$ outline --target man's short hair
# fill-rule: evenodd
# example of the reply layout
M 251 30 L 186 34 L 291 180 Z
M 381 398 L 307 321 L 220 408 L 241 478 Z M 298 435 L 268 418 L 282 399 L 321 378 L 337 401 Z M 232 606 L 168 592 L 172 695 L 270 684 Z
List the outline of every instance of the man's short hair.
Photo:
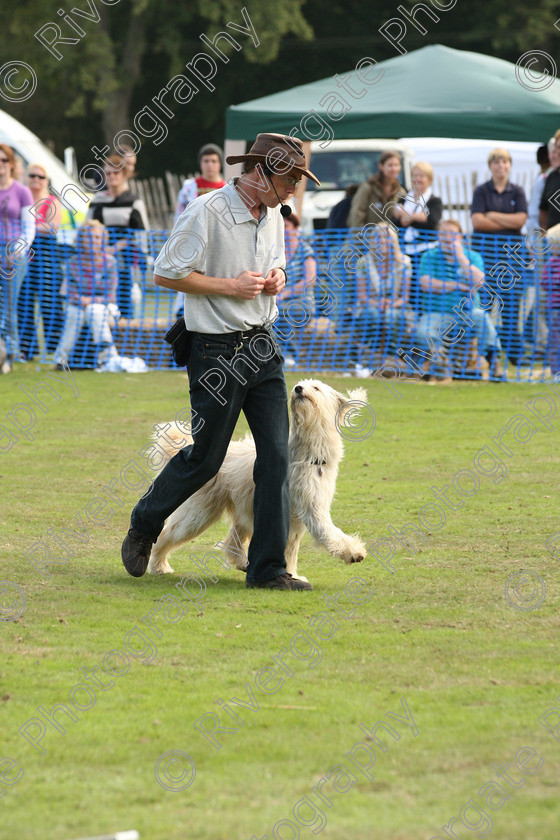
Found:
M 512 161 L 511 155 L 507 149 L 497 147 L 492 150 L 491 151 L 488 156 L 488 166 L 494 161 L 503 158 L 507 160 L 511 163 Z
M 223 152 L 221 148 L 215 144 L 209 143 L 202 146 L 199 150 L 197 156 L 198 165 L 200 166 L 201 160 L 203 156 L 217 155 L 219 159 L 221 168 L 223 165 Z
M 443 219 L 438 223 L 437 228 L 439 230 L 445 225 L 451 225 L 455 227 L 459 233 L 463 233 L 462 225 L 458 220 L 453 218 Z

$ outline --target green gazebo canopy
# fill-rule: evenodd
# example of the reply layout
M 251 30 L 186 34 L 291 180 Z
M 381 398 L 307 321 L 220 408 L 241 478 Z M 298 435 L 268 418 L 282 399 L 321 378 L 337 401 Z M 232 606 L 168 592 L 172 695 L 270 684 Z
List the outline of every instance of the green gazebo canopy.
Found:
M 289 133 L 293 128 L 302 139 L 314 139 L 312 131 L 319 133 L 319 121 L 308 116 L 307 133 L 300 128 L 300 120 L 314 111 L 331 127 L 336 139 L 373 138 L 398 138 L 404 136 L 420 136 L 482 139 L 491 138 L 525 141 L 545 141 L 560 125 L 560 83 L 558 79 L 543 79 L 539 85 L 537 74 L 531 78 L 520 68 L 516 77 L 516 65 L 490 56 L 433 45 L 385 61 L 364 70 L 373 80 L 380 69 L 384 75 L 374 84 L 363 84 L 353 68 L 348 79 L 356 92 L 366 91 L 360 99 L 336 84 L 335 76 L 227 108 L 225 137 L 229 140 L 250 140 L 263 131 Z M 336 119 L 345 109 L 341 96 L 350 107 L 342 117 Z M 334 96 L 339 97 L 337 107 Z

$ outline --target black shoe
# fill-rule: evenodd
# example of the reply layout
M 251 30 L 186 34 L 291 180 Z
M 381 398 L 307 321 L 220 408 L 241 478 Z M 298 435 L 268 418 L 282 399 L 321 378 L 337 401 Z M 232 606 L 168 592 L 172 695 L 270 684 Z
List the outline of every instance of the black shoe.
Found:
M 123 543 L 121 551 L 122 561 L 126 569 L 132 576 L 139 577 L 144 575 L 147 568 L 152 547 L 154 543 L 151 539 L 130 528 L 126 537 Z
M 313 588 L 309 582 L 292 577 L 292 575 L 286 572 L 274 578 L 262 582 L 246 583 L 247 588 L 273 589 L 276 590 L 312 590 Z

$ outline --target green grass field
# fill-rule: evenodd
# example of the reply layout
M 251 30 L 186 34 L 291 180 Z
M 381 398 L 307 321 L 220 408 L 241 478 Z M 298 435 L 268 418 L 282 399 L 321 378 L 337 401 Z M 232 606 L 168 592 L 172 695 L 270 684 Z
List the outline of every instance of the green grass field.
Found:
M 0 447 L 9 447 L 14 404 L 34 405 L 27 389 L 48 383 L 60 393 L 60 402 L 43 395 L 48 413 L 37 407 L 32 441 L 21 435 L 1 457 L 1 604 L 6 619 L 26 593 L 26 609 L 17 621 L 1 621 L 0 708 L 0 838 L 8 840 L 67 840 L 135 828 L 143 840 L 240 840 L 323 836 L 335 840 L 419 840 L 492 836 L 496 840 L 557 840 L 560 821 L 560 743 L 538 723 L 559 693 L 558 562 L 543 544 L 558 530 L 558 421 L 548 430 L 525 405 L 545 386 L 456 383 L 447 388 L 403 383 L 400 400 L 376 380 L 364 381 L 376 416 L 375 434 L 363 441 L 347 441 L 332 519 L 347 532 L 359 532 L 369 547 L 411 522 L 418 527 L 421 507 L 438 503 L 431 488 L 459 482 L 470 497 L 449 490 L 446 524 L 439 526 L 434 508 L 425 508 L 424 540 L 397 548 L 385 568 L 370 552 L 361 566 L 345 566 L 304 538 L 298 568 L 315 585 L 312 593 L 246 591 L 242 574 L 216 568 L 217 584 L 206 577 L 207 591 L 190 583 L 196 604 L 174 588 L 184 574 L 201 571 L 193 564 L 228 532 L 224 522 L 172 556 L 175 575 L 132 579 L 123 569 L 119 554 L 130 511 L 143 489 L 126 489 L 119 476 L 126 465 L 146 463 L 141 453 L 155 423 L 170 420 L 189 402 L 186 378 L 182 373 L 118 374 L 74 373 L 77 393 L 30 367 L 0 379 Z M 104 523 L 91 521 L 86 515 L 113 479 L 114 502 Z M 217 750 L 194 724 L 215 713 L 225 728 Z M 475 455 L 499 435 L 512 454 L 492 469 L 490 456 Z M 44 716 L 55 704 L 66 704 L 76 719 L 58 713 L 59 732 Z M 400 740 L 381 728 L 377 734 L 386 751 L 359 727 L 373 728 L 380 721 L 394 728 Z M 530 569 L 534 580 L 504 592 L 509 577 Z M 320 377 L 342 391 L 356 380 Z M 175 751 L 176 764 L 158 763 L 161 756 Z M 234 719 L 222 706 L 234 697 L 247 705 L 229 705 Z M 376 544 L 380 556 L 389 556 L 389 542 Z M 472 477 L 477 456 L 480 469 L 478 491 Z M 72 551 L 64 560 L 61 528 Z M 544 600 L 537 606 L 541 579 L 547 585 Z M 134 627 L 145 630 L 144 653 Z M 267 694 L 262 670 L 271 667 Z M 103 657 L 115 676 L 101 671 Z M 21 727 L 44 753 L 22 737 Z M 53 563 L 40 569 L 48 550 Z M 32 422 L 22 408 L 15 417 Z M 134 469 L 123 475 L 134 485 Z

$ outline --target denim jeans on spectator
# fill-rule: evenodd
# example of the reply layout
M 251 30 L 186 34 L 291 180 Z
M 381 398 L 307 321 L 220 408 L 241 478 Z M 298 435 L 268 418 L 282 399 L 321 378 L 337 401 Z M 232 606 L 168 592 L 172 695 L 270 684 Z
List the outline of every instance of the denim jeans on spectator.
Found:
M 547 360 L 550 367 L 552 376 L 560 372 L 560 310 L 550 310 L 550 322 L 548 337 L 548 349 Z
M 9 269 L 4 266 L 3 271 L 10 275 L 13 270 L 13 275 L 8 277 L 0 276 L 0 337 L 5 340 L 8 358 L 17 359 L 19 354 L 17 303 L 19 293 L 28 269 L 28 263 L 20 260 Z
M 461 326 L 465 329 L 467 337 L 474 336 L 478 339 L 478 355 L 486 355 L 489 351 L 502 349 L 495 326 L 486 311 L 474 306 L 470 311 L 464 313 L 473 322 L 473 326 L 469 327 L 466 322 L 458 320 L 454 314 L 439 312 L 426 313 L 419 318 L 415 332 L 415 342 L 421 348 L 428 345 L 427 337 L 429 333 L 436 345 L 440 344 L 438 327 L 439 323 L 445 319 L 456 318 L 458 326 L 450 331 L 450 338 L 455 338 L 459 333 Z M 450 324 L 442 324 L 442 332 L 445 334 Z M 443 340 L 444 345 L 453 346 L 450 342 Z
M 520 314 L 521 305 L 523 294 L 523 288 L 521 282 L 510 289 L 504 290 L 498 288 L 493 290 L 501 297 L 503 304 L 502 311 L 497 315 L 498 323 L 498 333 L 504 350 L 508 358 L 512 362 L 516 361 L 523 356 L 523 347 L 522 334 L 519 330 L 519 326 L 522 321 Z
M 64 317 L 62 303 L 59 291 L 61 280 L 58 269 L 58 248 L 55 236 L 38 232 L 33 242 L 34 255 L 29 265 L 27 275 L 19 293 L 18 314 L 20 353 L 30 359 L 38 353 L 37 335 L 38 319 L 35 315 L 35 308 L 37 301 L 43 324 L 43 333 L 46 353 L 55 352 L 62 330 Z
M 54 362 L 59 364 L 71 357 L 73 349 L 83 326 L 87 325 L 90 331 L 93 344 L 97 346 L 98 352 L 96 361 L 100 364 L 106 361 L 111 354 L 116 354 L 111 329 L 114 324 L 114 319 L 106 305 L 102 303 L 92 303 L 84 307 L 68 303 L 63 332 L 55 352 Z
M 290 512 L 288 473 L 288 438 L 289 430 L 286 387 L 282 366 L 283 358 L 267 332 L 257 345 L 243 338 L 242 349 L 235 353 L 240 333 L 213 335 L 191 332 L 192 342 L 187 367 L 193 416 L 193 444 L 182 449 L 171 459 L 132 512 L 131 525 L 136 530 L 155 541 L 162 529 L 166 518 L 218 472 L 223 462 L 240 413 L 244 412 L 255 442 L 257 456 L 253 472 L 254 483 L 254 530 L 248 551 L 247 582 L 257 582 L 274 578 L 286 571 L 284 553 L 289 532 Z
M 359 343 L 369 345 L 374 349 L 378 349 L 383 328 L 385 339 L 385 349 L 395 352 L 403 340 L 403 333 L 411 330 L 414 322 L 414 314 L 410 309 L 398 307 L 391 307 L 381 312 L 379 308 L 370 304 L 361 311 L 355 322 L 354 329 L 354 339 Z
M 546 291 L 535 282 L 525 286 L 519 308 L 517 330 L 523 341 L 529 345 L 528 349 L 531 354 L 538 353 L 543 355 L 546 349 L 548 332 L 546 313 Z
M 484 261 L 486 281 L 493 293 L 503 301 L 503 308 L 499 314 L 492 310 L 492 319 L 497 326 L 502 347 L 510 361 L 515 362 L 523 356 L 523 347 L 522 336 L 518 329 L 521 303 L 525 286 L 535 284 L 532 269 L 526 267 L 531 261 L 532 257 L 520 235 L 514 234 L 507 236 L 476 233 L 471 236 L 471 245 L 482 254 Z M 510 284 L 512 288 L 506 289 L 501 287 Z M 515 251 L 515 259 L 508 249 Z M 507 266 L 511 271 L 505 271 Z

